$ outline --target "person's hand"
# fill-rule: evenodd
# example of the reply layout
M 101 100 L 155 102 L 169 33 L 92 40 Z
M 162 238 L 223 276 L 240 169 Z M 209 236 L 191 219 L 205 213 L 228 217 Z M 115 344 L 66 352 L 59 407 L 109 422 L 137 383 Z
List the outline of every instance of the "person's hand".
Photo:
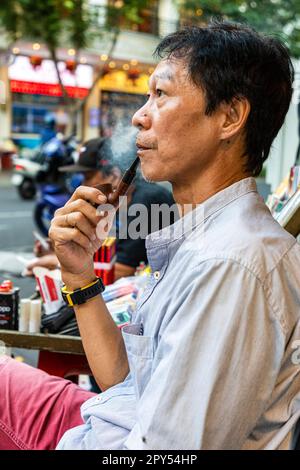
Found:
M 57 256 L 53 253 L 37 258 L 35 258 L 28 263 L 26 267 L 26 269 L 23 275 L 26 276 L 33 276 L 33 268 L 38 267 L 43 267 L 48 269 L 51 270 L 55 269 L 59 267 L 59 262 Z
M 80 186 L 73 194 L 70 199 L 63 208 L 57 210 L 50 226 L 49 235 L 62 270 L 62 279 L 67 286 L 72 289 L 82 286 L 92 281 L 95 277 L 93 263 L 93 254 L 102 246 L 103 240 L 97 239 L 96 230 L 97 226 L 103 217 L 92 204 L 98 205 L 105 204 L 107 200 L 105 195 L 95 188 L 90 187 Z

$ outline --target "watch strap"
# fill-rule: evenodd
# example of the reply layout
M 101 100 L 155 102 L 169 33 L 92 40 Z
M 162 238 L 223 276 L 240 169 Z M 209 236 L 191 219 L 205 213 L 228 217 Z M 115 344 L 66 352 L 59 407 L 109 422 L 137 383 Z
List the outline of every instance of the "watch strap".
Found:
M 61 290 L 63 298 L 69 306 L 80 305 L 84 303 L 88 300 L 102 293 L 105 289 L 102 279 L 98 277 L 91 283 L 83 287 L 78 288 L 73 291 L 67 291 L 66 286 L 63 286 Z

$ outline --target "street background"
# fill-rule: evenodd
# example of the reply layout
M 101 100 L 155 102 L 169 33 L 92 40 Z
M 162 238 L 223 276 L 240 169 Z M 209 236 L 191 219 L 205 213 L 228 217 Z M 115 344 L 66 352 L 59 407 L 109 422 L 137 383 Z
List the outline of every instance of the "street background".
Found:
M 10 179 L 10 173 L 1 172 L 0 175 L 0 237 L 0 282 L 7 278 L 11 278 L 20 289 L 21 297 L 28 297 L 34 293 L 35 286 L 35 282 L 33 278 L 22 278 L 21 274 L 25 265 L 21 261 L 22 257 L 30 259 L 34 256 L 32 251 L 34 239 L 33 236 L 34 225 L 32 215 L 34 201 L 26 201 L 20 199 L 15 188 L 11 186 Z

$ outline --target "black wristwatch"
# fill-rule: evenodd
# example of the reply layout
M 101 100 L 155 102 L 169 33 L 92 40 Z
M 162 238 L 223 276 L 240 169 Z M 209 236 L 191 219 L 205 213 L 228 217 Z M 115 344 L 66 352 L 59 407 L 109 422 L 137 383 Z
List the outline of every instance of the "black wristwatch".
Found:
M 84 303 L 88 300 L 102 293 L 105 289 L 102 279 L 98 277 L 91 283 L 83 287 L 75 289 L 74 291 L 68 291 L 65 285 L 61 288 L 62 296 L 66 303 L 70 306 L 79 305 Z

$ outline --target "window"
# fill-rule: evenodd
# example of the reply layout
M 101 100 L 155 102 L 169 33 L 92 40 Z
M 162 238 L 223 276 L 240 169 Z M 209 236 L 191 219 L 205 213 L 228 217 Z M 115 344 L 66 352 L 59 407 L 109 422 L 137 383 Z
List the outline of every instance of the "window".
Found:
M 28 133 L 39 134 L 45 126 L 44 122 L 44 118 L 47 113 L 55 111 L 59 105 L 59 100 L 55 97 L 50 97 L 38 95 L 29 95 L 18 93 L 13 93 L 12 116 L 12 133 Z

